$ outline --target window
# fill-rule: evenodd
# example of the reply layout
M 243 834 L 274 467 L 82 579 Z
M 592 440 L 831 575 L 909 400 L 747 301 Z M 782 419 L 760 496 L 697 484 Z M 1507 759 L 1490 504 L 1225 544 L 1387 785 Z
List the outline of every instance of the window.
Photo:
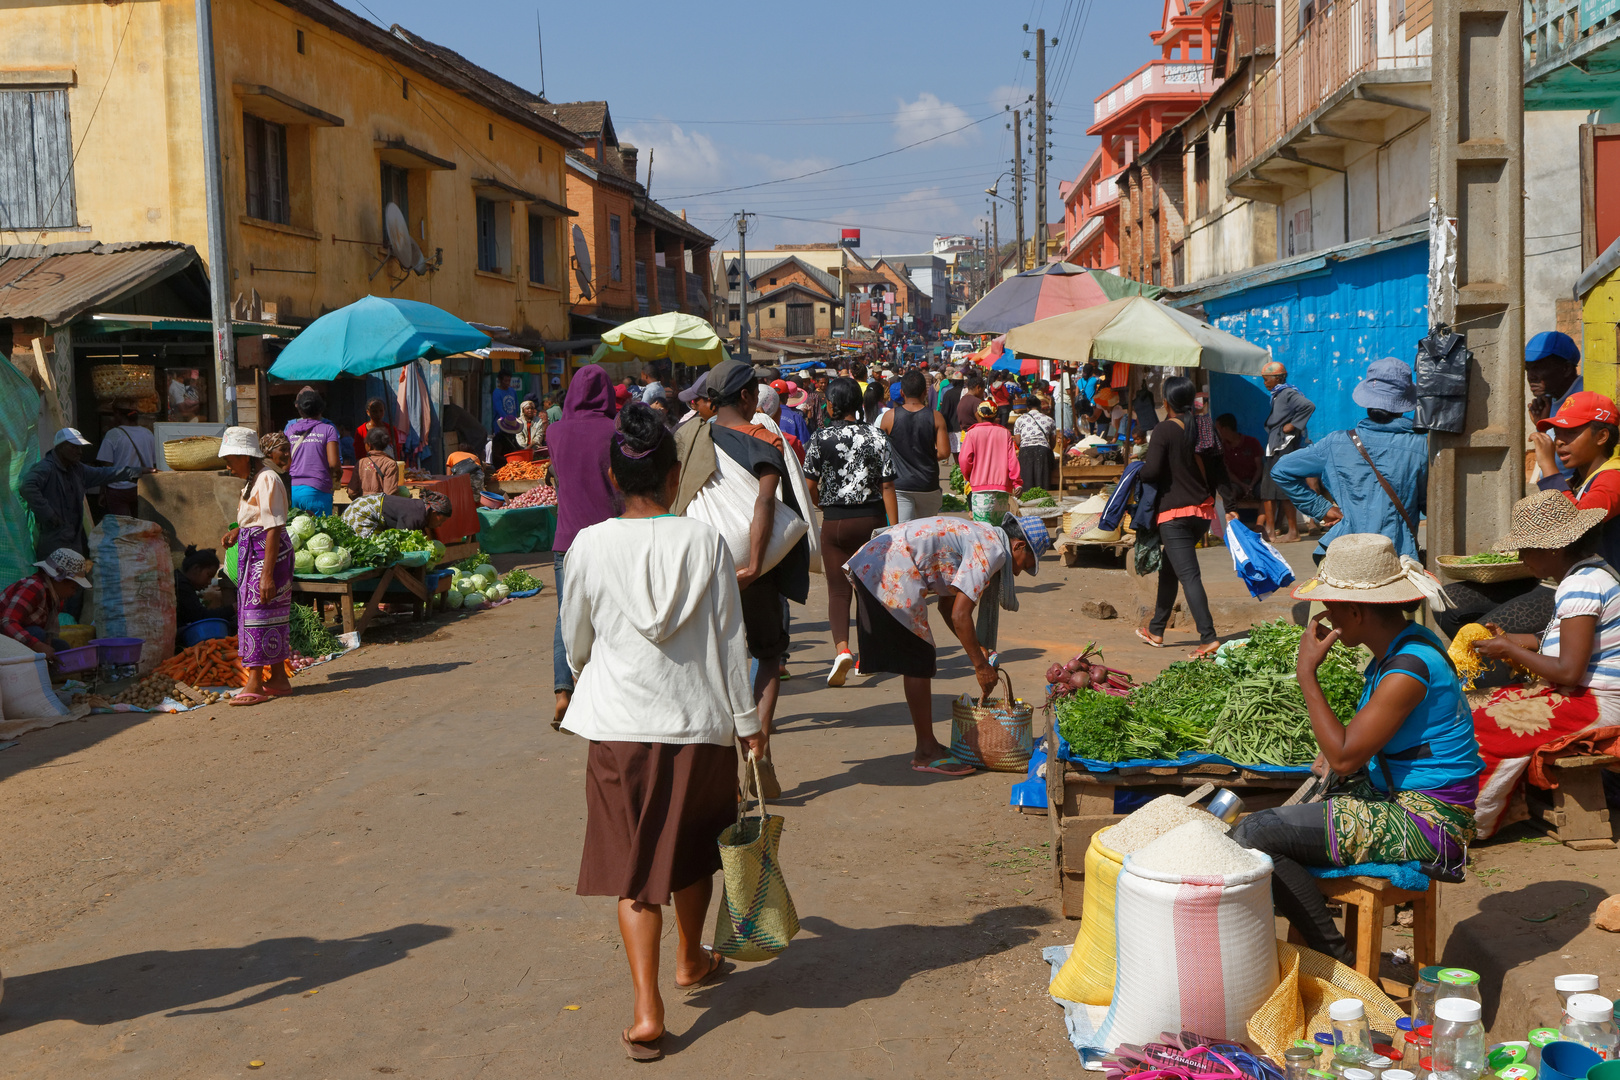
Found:
M 506 274 L 510 265 L 510 211 L 507 204 L 479 197 L 476 201 L 476 209 L 478 270 L 498 274 Z
M 4 167 L 0 167 L 0 229 L 77 227 L 67 90 L 0 91 L 0 146 L 4 146 Z
M 244 149 L 243 158 L 246 183 L 246 213 L 249 217 L 282 224 L 290 223 L 287 176 L 287 134 L 284 126 L 244 113 Z
M 778 282 L 776 277 L 769 277 L 769 285 L 776 286 Z
M 1405 21 L 1406 14 L 1405 10 L 1406 6 L 1405 0 L 1389 0 L 1389 24 L 1392 28 L 1399 25 Z
M 609 215 L 609 257 L 610 277 L 611 281 L 622 281 L 622 275 L 621 218 L 617 215 Z
M 296 31 L 296 49 L 299 54 L 304 54 L 306 50 L 305 47 L 305 34 L 304 30 L 300 29 Z
M 768 317 L 772 319 L 776 318 L 776 308 L 771 306 L 768 310 Z
M 381 166 L 381 197 L 384 208 L 391 203 L 396 204 L 408 223 L 410 219 L 409 192 L 409 173 L 406 169 L 383 162 Z
M 1195 144 L 1194 157 L 1195 218 L 1201 218 L 1210 212 L 1209 194 L 1210 164 L 1209 146 L 1207 140 Z
M 545 284 L 549 281 L 560 281 L 561 271 L 553 266 L 557 249 L 556 230 L 557 219 L 532 213 L 528 219 L 529 226 L 528 239 L 529 244 L 528 271 L 530 283 Z

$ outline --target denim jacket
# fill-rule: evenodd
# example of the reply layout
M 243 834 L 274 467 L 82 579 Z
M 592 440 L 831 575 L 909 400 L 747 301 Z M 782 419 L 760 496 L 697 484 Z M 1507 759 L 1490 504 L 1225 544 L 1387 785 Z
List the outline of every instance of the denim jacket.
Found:
M 1318 477 L 1343 513 L 1343 519 L 1324 535 L 1317 550 L 1320 555 L 1337 536 L 1350 533 L 1374 533 L 1392 537 L 1398 553 L 1418 558 L 1416 542 L 1393 503 L 1345 431 L 1333 432 L 1314 444 L 1274 460 L 1272 478 L 1298 510 L 1320 520 L 1333 503 L 1306 485 L 1307 478 Z M 1364 419 L 1355 428 L 1376 466 L 1400 497 L 1415 523 L 1425 510 L 1428 464 L 1426 435 L 1414 432 L 1409 418 L 1402 416 L 1387 424 Z

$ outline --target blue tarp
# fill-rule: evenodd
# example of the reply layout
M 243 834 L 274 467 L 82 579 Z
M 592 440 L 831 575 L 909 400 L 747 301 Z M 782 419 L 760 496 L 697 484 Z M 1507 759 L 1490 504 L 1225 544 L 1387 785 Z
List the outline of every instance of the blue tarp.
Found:
M 1213 763 L 1230 765 L 1263 774 L 1306 777 L 1310 772 L 1310 765 L 1294 766 L 1277 766 L 1239 762 L 1211 753 L 1186 752 L 1176 759 L 1134 759 L 1115 762 L 1105 762 L 1081 757 L 1075 754 L 1060 733 L 1058 733 L 1058 759 L 1081 765 L 1086 771 L 1096 773 L 1110 773 L 1126 768 L 1153 767 L 1174 767 Z

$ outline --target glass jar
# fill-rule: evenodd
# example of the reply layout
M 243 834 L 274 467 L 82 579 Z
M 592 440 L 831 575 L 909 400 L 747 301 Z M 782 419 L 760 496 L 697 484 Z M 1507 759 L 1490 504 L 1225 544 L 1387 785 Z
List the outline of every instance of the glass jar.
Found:
M 1364 1002 L 1355 998 L 1344 998 L 1331 1003 L 1329 1011 L 1336 1057 L 1352 1055 L 1360 1060 L 1373 1056 L 1370 1029 L 1366 1018 Z
M 1486 1066 L 1484 1029 L 1481 1021 L 1482 1009 L 1479 1002 L 1470 999 L 1445 997 L 1436 1002 L 1432 1060 L 1434 1080 L 1477 1080 L 1484 1075 Z M 1446 985 L 1442 973 L 1442 986 Z
M 1439 981 L 1439 973 L 1444 969 L 1437 964 L 1420 968 L 1418 982 L 1413 986 L 1411 1012 L 1411 1031 L 1433 1024 L 1433 1007 L 1438 995 Z
M 1343 1070 L 1342 1075 L 1342 1080 L 1376 1080 L 1374 1074 L 1367 1069 L 1355 1067 L 1348 1067 Z
M 1472 970 L 1453 967 L 1440 969 L 1438 998 L 1453 998 L 1470 1000 L 1483 1005 L 1479 990 L 1480 975 Z
M 1432 1051 L 1432 1027 L 1426 1025 L 1420 1029 L 1416 1029 L 1406 1037 L 1401 1064 L 1401 1069 L 1421 1076 L 1427 1071 L 1423 1063 L 1430 1058 Z
M 1383 1073 L 1394 1067 L 1392 1059 L 1375 1048 L 1375 1053 L 1363 1062 L 1362 1067 L 1373 1074 L 1375 1079 L 1381 1077 Z
M 1381 1080 L 1416 1080 L 1414 1073 L 1403 1069 L 1389 1069 L 1384 1072 Z
M 1493 1074 L 1500 1080 L 1535 1080 L 1538 1074 L 1538 1069 L 1525 1065 L 1511 1065 Z
M 1308 1080 L 1311 1072 L 1317 1064 L 1318 1056 L 1315 1047 L 1295 1045 L 1284 1051 L 1284 1062 L 1288 1080 Z
M 1350 1072 L 1364 1071 L 1365 1058 L 1361 1053 L 1359 1047 L 1352 1046 L 1336 1047 L 1331 1070 L 1334 1075 L 1344 1080 Z
M 1575 994 L 1570 997 L 1566 1009 L 1566 1016 L 1560 1032 L 1562 1039 L 1588 1047 L 1605 1061 L 1615 1060 L 1620 1036 L 1612 1019 L 1614 1004 L 1610 999 L 1594 994 Z
M 1499 1074 L 1502 1069 L 1525 1064 L 1528 1053 L 1528 1042 L 1504 1042 L 1490 1046 L 1486 1052 L 1487 1071 L 1493 1074 Z
M 1561 1011 L 1560 1026 L 1567 1015 L 1569 1000 L 1574 994 L 1597 994 L 1600 984 L 1599 976 L 1593 974 L 1567 974 L 1555 977 L 1555 990 L 1559 998 Z
M 1561 1036 L 1557 1029 L 1544 1027 L 1531 1030 L 1527 1035 L 1528 1051 L 1525 1064 L 1539 1070 L 1540 1066 L 1540 1054 L 1542 1049 L 1551 1042 L 1559 1041 Z

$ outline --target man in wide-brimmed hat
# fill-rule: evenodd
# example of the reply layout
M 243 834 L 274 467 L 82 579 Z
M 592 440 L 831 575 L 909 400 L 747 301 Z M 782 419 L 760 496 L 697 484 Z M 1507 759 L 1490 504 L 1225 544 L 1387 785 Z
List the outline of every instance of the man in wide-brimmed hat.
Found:
M 1352 400 L 1368 413 L 1353 429 L 1331 433 L 1320 441 L 1275 459 L 1270 474 L 1274 484 L 1301 512 L 1330 526 L 1314 554 L 1319 561 L 1334 538 L 1351 533 L 1379 533 L 1392 538 L 1400 555 L 1419 557 L 1416 528 L 1425 507 L 1428 463 L 1426 435 L 1416 433 L 1407 414 L 1416 408 L 1417 397 L 1411 369 L 1399 359 L 1388 357 L 1374 361 L 1352 393 Z M 1308 485 L 1310 478 L 1319 478 L 1333 500 Z

